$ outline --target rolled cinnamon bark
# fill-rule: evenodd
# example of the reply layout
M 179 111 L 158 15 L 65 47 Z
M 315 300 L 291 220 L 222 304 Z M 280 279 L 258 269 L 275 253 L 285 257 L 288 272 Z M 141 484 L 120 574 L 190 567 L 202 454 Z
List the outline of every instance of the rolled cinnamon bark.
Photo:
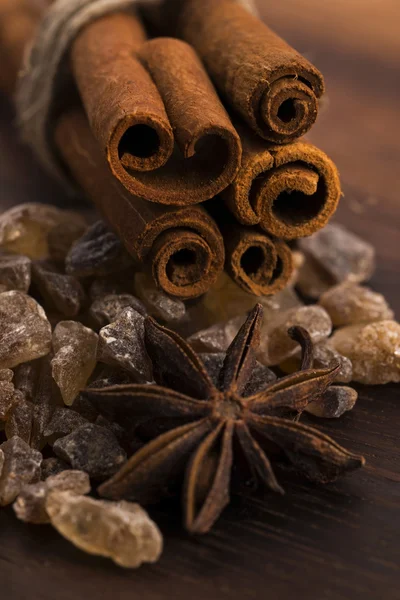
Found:
M 286 286 L 292 275 L 294 267 L 292 253 L 286 243 L 267 234 L 258 227 L 246 227 L 238 224 L 230 213 L 216 199 L 205 204 L 208 211 L 216 221 L 224 239 L 226 257 L 225 262 L 225 269 L 232 278 L 242 289 L 256 296 L 265 296 L 272 295 L 280 291 Z
M 216 280 L 224 266 L 224 245 L 220 232 L 212 219 L 202 207 L 169 207 L 147 202 L 128 193 L 112 175 L 94 137 L 82 108 L 66 110 L 56 118 L 53 130 L 54 143 L 71 174 L 95 204 L 136 260 L 151 269 L 157 285 L 171 295 L 184 299 L 194 298 L 205 293 Z M 0 35 L 0 54 L 3 58 L 2 67 L 10 76 L 7 81 L 16 80 L 17 58 L 16 45 L 9 43 L 9 37 Z M 15 13 L 5 10 L 9 0 L 0 0 L 0 20 L 2 32 L 7 31 L 8 19 L 14 20 Z M 13 0 L 14 6 L 30 19 L 26 32 L 34 31 L 37 16 L 22 10 L 28 0 Z M 9 84 L 3 89 L 12 94 Z M 18 47 L 20 51 L 23 45 L 21 36 Z M 28 37 L 24 43 L 30 43 Z M 21 60 L 22 52 L 17 56 Z
M 257 296 L 267 296 L 275 294 L 285 288 L 293 272 L 293 263 L 291 250 L 283 241 L 271 238 L 264 233 L 251 228 L 237 226 L 224 238 L 225 242 L 226 259 L 225 266 L 228 273 L 242 289 Z
M 274 145 L 267 146 L 253 134 L 243 128 L 240 131 L 243 148 L 242 166 L 235 181 L 222 195 L 228 207 L 239 222 L 247 226 L 258 225 L 264 230 L 277 237 L 289 240 L 311 235 L 326 225 L 336 210 L 341 196 L 341 188 L 337 168 L 324 152 L 307 142 L 299 141 L 284 146 Z
M 144 42 L 146 35 L 140 22 L 134 14 L 118 13 L 105 16 L 87 25 L 75 40 L 71 52 L 72 69 L 94 134 L 106 156 L 112 171 L 129 192 L 147 200 L 164 204 L 184 205 L 200 203 L 216 195 L 232 182 L 240 166 L 241 154 L 240 140 L 200 60 L 192 48 L 182 41 L 166 38 Z
M 224 265 L 224 247 L 221 235 L 213 220 L 202 207 L 167 207 L 148 202 L 131 195 L 119 184 L 108 170 L 82 110 L 78 109 L 65 112 L 58 122 L 55 133 L 55 140 L 58 148 L 75 179 L 100 211 L 120 238 L 129 252 L 138 262 L 146 264 L 152 271 L 156 284 L 170 295 L 184 299 L 190 299 L 202 295 L 214 284 Z
M 316 121 L 318 110 L 318 100 L 324 91 L 324 83 L 321 73 L 310 63 L 243 6 L 233 0 L 187 0 L 180 3 L 178 30 L 181 36 L 194 47 L 202 59 L 208 72 L 224 98 L 246 121 L 255 132 L 266 140 L 276 143 L 287 143 L 305 134 Z

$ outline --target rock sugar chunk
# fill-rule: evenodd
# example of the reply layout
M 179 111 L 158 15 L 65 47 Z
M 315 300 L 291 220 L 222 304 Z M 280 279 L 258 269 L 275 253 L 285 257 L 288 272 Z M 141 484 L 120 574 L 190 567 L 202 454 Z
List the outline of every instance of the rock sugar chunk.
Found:
M 110 421 L 102 415 L 99 415 L 95 421 L 95 425 L 108 429 L 113 433 L 121 445 L 123 446 L 123 442 L 125 441 L 126 435 L 126 431 L 122 426 L 115 422 Z
M 50 517 L 52 525 L 68 540 L 81 549 L 91 554 L 98 555 L 110 558 L 118 565 L 128 568 L 135 568 L 146 562 L 153 563 L 157 561 L 161 555 L 163 544 L 162 536 L 156 525 L 139 505 L 126 502 L 115 503 L 95 500 L 85 496 L 78 496 L 70 492 L 53 491 L 48 497 L 46 504 L 46 510 Z
M 84 233 L 87 228 L 85 222 L 80 220 L 67 220 L 60 223 L 50 230 L 47 237 L 49 252 L 51 259 L 57 262 L 64 262 L 72 246 Z
M 344 413 L 353 409 L 358 397 L 357 391 L 352 388 L 345 386 L 330 386 L 318 400 L 307 405 L 305 411 L 315 416 L 323 418 L 340 418 Z
M 96 389 L 110 386 L 133 383 L 133 377 L 126 371 L 106 365 L 104 365 L 104 369 L 97 371 L 99 378 L 93 376 L 93 380 L 85 389 L 96 388 Z M 96 408 L 86 396 L 84 390 L 77 398 L 71 408 L 75 412 L 76 412 L 87 421 L 94 423 L 98 420 L 99 414 Z
M 6 432 L 8 438 L 13 435 L 17 435 L 20 437 L 33 448 L 41 450 L 46 445 L 46 441 L 44 431 L 56 407 L 63 404 L 59 390 L 53 379 L 51 369 L 51 356 L 49 355 L 33 363 L 35 367 L 35 379 L 32 392 L 32 399 L 28 401 L 21 391 L 16 392 L 19 396 L 17 403 L 12 408 L 6 422 Z
M 97 410 L 89 400 L 89 399 L 85 397 L 84 392 L 79 394 L 70 409 L 78 413 L 85 419 L 90 422 L 95 422 L 99 414 Z M 91 387 L 92 385 L 91 383 L 86 387 Z
M 297 284 L 299 276 L 300 271 L 304 265 L 306 260 L 305 255 L 301 252 L 297 250 L 293 250 L 292 252 L 293 268 L 293 272 L 288 282 L 287 286 L 290 288 L 294 288 Z
M 394 315 L 384 296 L 371 290 L 370 288 L 347 282 L 345 282 L 334 287 L 325 292 L 321 297 L 319 303 L 329 314 L 335 327 L 393 319 Z
M 104 385 L 113 385 L 133 383 L 135 378 L 127 371 L 117 366 L 108 365 L 103 363 L 99 363 L 95 375 L 92 379 L 92 382 L 88 385 L 92 386 L 94 382 L 104 381 Z M 96 385 L 97 388 L 97 382 Z
M 111 430 L 89 423 L 77 428 L 70 434 L 57 440 L 54 444 L 53 448 L 54 452 L 58 457 L 67 462 L 75 469 L 87 472 L 91 478 L 102 480 L 114 474 L 122 465 L 126 459 L 126 453 L 120 446 L 118 441 Z
M 152 368 L 151 363 L 146 351 L 144 339 L 144 317 L 139 313 L 131 308 L 126 308 L 119 316 L 115 322 L 101 329 L 99 335 L 98 360 L 104 363 L 114 366 L 118 366 L 132 374 L 137 382 L 147 382 L 152 381 Z
M 55 309 L 63 315 L 67 317 L 75 317 L 82 309 L 85 303 L 85 293 L 83 288 L 78 279 L 72 276 L 59 272 L 55 266 L 47 261 L 34 261 L 32 265 L 32 279 L 41 296 L 45 302 L 46 309 Z
M 50 420 L 47 424 L 44 433 L 47 441 L 51 446 L 57 438 L 63 437 L 71 433 L 79 427 L 87 423 L 86 419 L 77 412 L 65 407 L 56 407 L 52 415 Z
M 183 320 L 186 314 L 186 306 L 183 301 L 169 296 L 157 288 L 152 277 L 143 273 L 137 273 L 135 276 L 135 289 L 138 296 L 147 308 L 149 313 L 156 318 L 166 323 L 171 324 L 177 323 Z
M 50 519 L 46 510 L 46 501 L 49 494 L 53 491 L 68 491 L 74 494 L 82 495 L 89 494 L 91 487 L 88 474 L 81 471 L 68 470 L 52 476 L 43 481 L 33 484 L 25 485 L 13 505 L 14 511 L 19 519 L 25 522 L 36 524 L 42 524 L 49 523 Z
M 57 457 L 51 457 L 43 460 L 41 466 L 41 480 L 46 481 L 50 477 L 58 474 L 62 472 L 70 469 L 70 465 L 64 461 L 63 461 Z
M 6 431 L 7 437 L 18 435 L 32 447 L 41 450 L 47 443 L 44 432 L 49 421 L 52 417 L 53 411 L 58 407 L 64 405 L 59 388 L 53 378 L 51 363 L 52 355 L 50 354 L 40 359 L 19 365 L 15 370 L 14 380 L 16 389 L 17 401 L 14 403 L 6 422 Z
M 22 363 L 14 369 L 14 381 L 15 389 L 21 393 L 25 400 L 29 401 L 33 401 L 36 386 L 39 372 L 39 361 L 30 361 L 32 362 Z
M 208 337 L 208 332 L 214 337 L 218 329 L 223 336 L 222 330 L 226 327 L 228 331 L 228 338 L 230 338 L 229 330 L 238 323 L 243 324 L 249 311 L 253 309 L 257 299 L 263 306 L 264 316 L 264 322 L 273 321 L 278 315 L 286 310 L 304 306 L 295 292 L 290 286 L 273 296 L 256 298 L 239 288 L 225 273 L 218 281 L 216 289 L 212 288 L 199 302 L 187 309 L 187 315 L 179 330 L 184 337 L 196 340 L 199 335 L 204 338 L 203 331 Z M 197 351 L 204 352 L 226 351 L 225 344 L 221 345 L 219 350 L 208 349 L 208 341 L 204 347 L 199 346 Z
M 30 203 L 16 206 L 5 212 L 0 217 L 0 247 L 16 254 L 21 254 L 33 259 L 48 259 L 50 254 L 48 243 L 48 235 L 53 229 L 62 223 L 71 222 L 84 226 L 85 222 L 82 216 L 77 212 L 58 209 L 54 206 L 37 203 Z
M 332 329 L 332 323 L 328 314 L 322 307 L 316 306 L 305 306 L 292 309 L 279 314 L 274 321 L 266 321 L 263 326 L 259 355 L 260 362 L 268 366 L 277 365 L 294 355 L 298 352 L 299 348 L 298 344 L 288 335 L 288 330 L 294 326 L 300 326 L 306 329 L 309 333 L 314 344 L 327 339 L 331 333 Z
M 254 295 L 248 293 L 243 290 L 224 272 L 219 278 L 216 284 L 201 300 L 201 309 L 208 317 L 209 321 L 209 325 L 220 322 L 226 321 L 239 316 L 245 319 L 246 313 L 253 309 L 256 301 L 262 303 L 264 310 L 264 321 L 270 320 L 276 313 L 303 305 L 294 290 L 289 286 L 280 292 L 271 297 L 264 296 L 255 299 Z
M 252 376 L 245 388 L 242 396 L 247 397 L 257 393 L 266 387 L 268 384 L 277 379 L 276 374 L 264 365 L 257 363 L 253 370 Z M 205 366 L 207 371 L 216 387 L 219 387 L 221 370 L 225 361 L 226 353 L 200 353 L 199 355 Z
M 305 296 L 314 300 L 318 300 L 322 294 L 323 294 L 337 283 L 335 279 L 331 276 L 309 255 L 307 255 L 303 264 L 298 271 L 296 285 L 297 289 Z
M 226 354 L 227 353 L 223 352 L 218 353 L 198 353 L 203 363 L 215 386 L 218 386 L 219 382 L 220 373 L 223 366 L 225 360 Z
M 350 359 L 353 365 L 353 380 L 360 383 L 374 385 L 392 382 L 400 382 L 400 324 L 391 320 L 386 320 L 364 325 L 356 325 L 345 327 L 336 331 L 331 341 L 336 350 Z
M 0 421 L 6 420 L 7 415 L 12 406 L 14 402 L 14 385 L 12 381 L 14 374 L 12 370 L 8 369 L 1 369 L 0 372 Z
M 134 288 L 134 279 L 135 273 L 132 268 L 130 268 L 123 271 L 100 277 L 95 277 L 92 282 L 89 289 L 89 295 L 92 302 L 93 302 L 100 298 L 111 295 L 119 295 L 128 294 L 136 296 Z
M 134 262 L 123 246 L 120 240 L 108 227 L 103 221 L 98 221 L 87 229 L 83 236 L 75 242 L 66 258 L 66 269 L 67 273 L 79 277 L 105 275 L 123 270 Z
M 252 376 L 242 393 L 243 397 L 247 397 L 255 395 L 264 389 L 270 383 L 271 383 L 277 379 L 276 374 L 270 369 L 266 366 L 258 362 L 257 363 L 253 370 Z
M 42 307 L 32 298 L 19 291 L 10 291 L 0 294 L 0 368 L 11 368 L 28 361 L 44 356 L 50 352 L 51 346 L 51 326 Z
M 306 255 L 305 265 L 300 269 L 298 285 L 302 292 L 314 298 L 333 285 L 347 281 L 355 283 L 366 281 L 372 276 L 375 268 L 375 250 L 373 246 L 338 224 L 329 224 L 323 229 L 310 237 L 299 240 L 298 244 L 301 251 Z
M 131 308 L 140 314 L 144 316 L 148 313 L 143 303 L 137 298 L 129 294 L 121 294 L 119 295 L 110 295 L 99 298 L 94 301 L 90 309 L 90 314 L 94 323 L 97 327 L 101 328 L 117 320 L 124 309 Z
M 241 316 L 228 320 L 228 321 L 215 324 L 206 329 L 199 331 L 188 338 L 188 341 L 195 350 L 200 353 L 226 353 L 226 352 L 239 330 L 245 320 L 245 316 Z
M 21 396 L 15 401 L 14 401 L 7 415 L 7 419 L 5 425 L 5 431 L 7 439 L 9 440 L 16 436 L 23 440 L 26 444 L 31 445 L 34 415 L 34 404 Z
M 98 337 L 95 332 L 78 322 L 70 321 L 63 321 L 58 324 L 55 329 L 53 335 L 53 348 L 55 355 L 52 361 L 52 369 L 53 377 L 59 387 L 65 404 L 69 406 L 72 405 L 79 392 L 86 386 L 88 380 L 95 368 L 97 361 L 97 355 Z
M 314 347 L 314 367 L 320 369 L 325 369 L 334 367 L 336 365 L 340 364 L 341 368 L 336 377 L 335 381 L 339 383 L 348 383 L 352 381 L 353 377 L 353 369 L 351 360 L 347 357 L 339 353 L 332 345 L 329 340 L 316 344 Z
M 14 437 L 0 445 L 0 449 L 4 456 L 4 461 L 0 476 L 0 506 L 5 506 L 12 503 L 18 495 L 24 485 L 39 480 L 42 457 L 41 453 L 29 447 L 24 441 L 17 437 Z
M 28 292 L 31 281 L 31 259 L 26 256 L 1 252 L 0 255 L 0 285 L 4 286 L 4 291 L 9 291 L 16 290 L 24 292 Z

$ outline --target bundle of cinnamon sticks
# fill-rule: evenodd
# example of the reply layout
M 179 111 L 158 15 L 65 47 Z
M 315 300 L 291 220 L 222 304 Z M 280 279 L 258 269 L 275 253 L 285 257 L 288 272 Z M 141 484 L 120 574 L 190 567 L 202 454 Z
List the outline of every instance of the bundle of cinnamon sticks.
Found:
M 75 32 L 57 80 L 56 93 L 52 94 L 45 130 L 47 144 L 64 176 L 72 180 L 94 203 L 138 263 L 151 272 L 158 286 L 174 297 L 189 299 L 199 297 L 210 289 L 224 268 L 243 289 L 258 296 L 272 294 L 286 286 L 293 268 L 291 252 L 285 241 L 310 235 L 325 226 L 337 208 L 341 189 L 336 167 L 322 151 L 301 138 L 316 121 L 319 100 L 324 90 L 323 78 L 316 68 L 275 34 L 244 6 L 244 0 L 161 0 L 137 11 L 130 8 L 112 10 L 89 21 Z M 0 86 L 11 96 L 17 87 L 18 72 L 27 60 L 27 48 L 38 43 L 56 12 L 62 10 L 65 0 L 0 0 Z M 96 0 L 86 0 L 88 6 Z

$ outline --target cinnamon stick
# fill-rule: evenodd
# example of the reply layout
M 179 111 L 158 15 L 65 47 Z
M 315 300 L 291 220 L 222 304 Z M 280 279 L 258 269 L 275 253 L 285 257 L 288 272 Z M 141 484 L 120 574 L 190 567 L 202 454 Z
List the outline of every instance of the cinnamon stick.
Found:
M 268 237 L 265 233 L 251 228 L 237 226 L 231 230 L 228 236 L 224 237 L 226 257 L 225 268 L 234 281 L 244 290 L 256 296 L 268 296 L 273 295 L 285 288 L 288 283 L 293 272 L 293 262 L 291 249 L 282 241 Z
M 118 13 L 105 16 L 88 25 L 77 37 L 71 51 L 72 69 L 94 134 L 106 156 L 112 171 L 128 191 L 149 201 L 178 205 L 196 204 L 215 196 L 232 182 L 239 168 L 241 156 L 240 140 L 201 62 L 192 48 L 182 41 L 164 38 L 143 43 L 146 35 L 138 18 L 134 14 Z
M 168 294 L 183 299 L 191 299 L 202 295 L 214 284 L 224 265 L 224 247 L 221 235 L 213 220 L 202 207 L 168 207 L 147 202 L 128 193 L 110 173 L 99 150 L 98 145 L 91 132 L 87 119 L 81 109 L 74 109 L 64 113 L 58 122 L 55 132 L 55 141 L 60 152 L 75 179 L 110 224 L 129 252 L 138 262 L 147 264 L 151 270 L 156 284 Z
M 151 269 L 157 285 L 169 294 L 184 299 L 194 298 L 203 294 L 211 287 L 223 269 L 224 261 L 224 245 L 219 230 L 210 216 L 200 207 L 170 207 L 147 202 L 128 193 L 112 175 L 94 137 L 82 108 L 73 108 L 62 113 L 57 117 L 52 131 L 55 145 L 71 174 L 92 200 L 111 226 L 120 237 L 127 249 L 136 260 Z M 0 36 L 0 53 L 3 58 L 2 68 L 10 75 L 6 81 L 11 81 L 17 64 L 14 44 L 8 45 L 9 37 Z M 0 0 L 0 20 L 3 32 L 8 30 L 9 20 L 14 20 L 15 12 L 2 9 L 7 7 L 8 0 Z M 31 19 L 27 32 L 35 28 L 37 16 L 23 10 L 27 0 L 13 0 L 16 9 Z M 30 43 L 28 37 L 24 43 Z
M 341 188 L 337 168 L 324 152 L 304 140 L 283 146 L 275 145 L 267 145 L 246 129 L 240 128 L 243 151 L 242 165 L 235 181 L 221 194 L 229 208 L 240 223 L 247 226 L 258 225 L 264 230 L 277 237 L 289 240 L 311 235 L 326 225 L 336 210 L 341 196 Z
M 288 143 L 305 134 L 315 122 L 318 112 L 318 100 L 324 91 L 324 83 L 321 73 L 310 63 L 243 6 L 232 0 L 187 0 L 180 3 L 178 30 L 181 36 L 194 47 L 202 59 L 210 76 L 228 104 L 240 114 L 255 132 L 266 140 L 276 143 Z M 163 4 L 168 6 L 169 0 Z
M 258 227 L 248 227 L 238 224 L 233 217 L 216 198 L 205 205 L 208 211 L 216 221 L 224 239 L 225 249 L 225 269 L 234 281 L 245 291 L 257 296 L 269 296 L 281 291 L 288 283 L 292 275 L 294 267 L 292 253 L 286 243 L 267 234 Z

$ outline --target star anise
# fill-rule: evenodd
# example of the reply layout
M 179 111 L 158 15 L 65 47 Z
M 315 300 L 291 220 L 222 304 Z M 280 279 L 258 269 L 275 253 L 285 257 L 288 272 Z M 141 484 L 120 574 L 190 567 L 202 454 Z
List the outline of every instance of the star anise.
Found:
M 121 422 L 131 415 L 161 418 L 171 429 L 152 440 L 130 458 L 120 471 L 98 489 L 101 495 L 113 499 L 129 498 L 145 504 L 158 498 L 171 481 L 177 479 L 184 472 L 184 506 L 186 527 L 190 532 L 205 533 L 210 529 L 228 502 L 233 461 L 239 447 L 253 474 L 274 492 L 284 493 L 277 480 L 268 457 L 283 454 L 297 470 L 313 481 L 329 482 L 346 472 L 362 466 L 364 459 L 347 451 L 319 431 L 298 422 L 298 417 L 307 405 L 318 398 L 334 380 L 340 366 L 322 371 L 309 368 L 312 362 L 312 345 L 308 335 L 300 328 L 293 328 L 290 333 L 303 347 L 303 370 L 270 383 L 261 391 L 245 398 L 244 393 L 255 366 L 263 309 L 258 304 L 251 313 L 228 350 L 217 386 L 213 383 L 200 358 L 185 341 L 150 318 L 146 320 L 146 346 L 154 365 L 154 374 L 157 385 L 128 384 L 98 389 L 88 389 L 87 394 L 99 410 Z M 176 418 L 182 423 L 177 427 Z

